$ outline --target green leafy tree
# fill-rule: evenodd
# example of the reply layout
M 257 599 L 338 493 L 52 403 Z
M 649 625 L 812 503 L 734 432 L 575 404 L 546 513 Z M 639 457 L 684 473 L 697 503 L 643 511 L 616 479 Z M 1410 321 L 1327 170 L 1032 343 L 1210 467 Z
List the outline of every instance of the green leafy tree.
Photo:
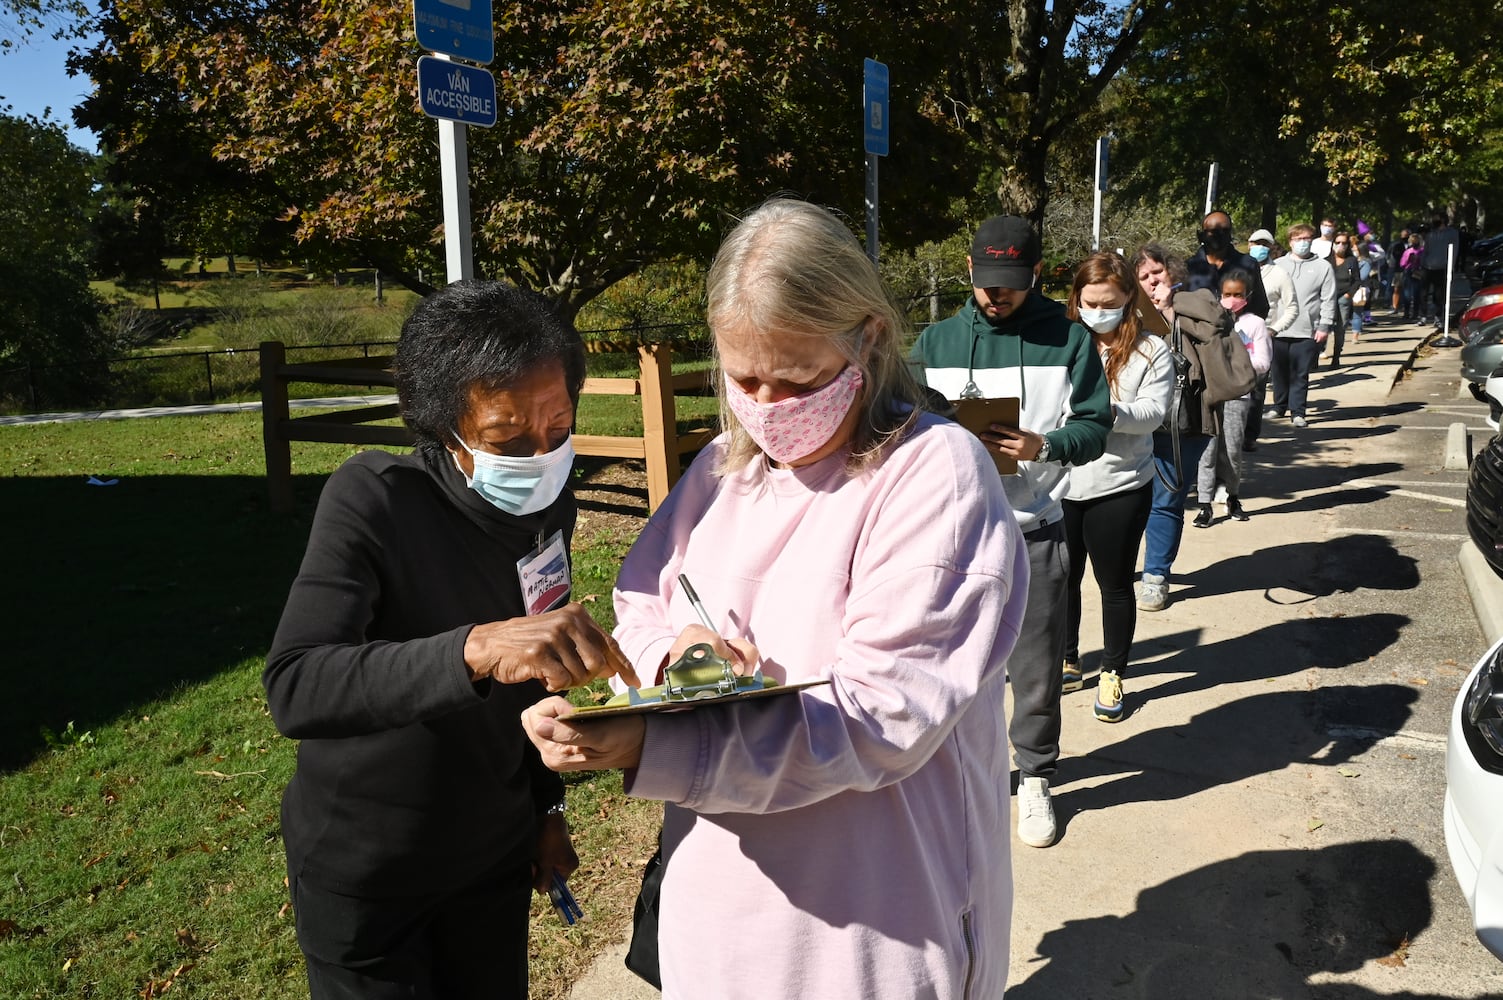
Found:
M 1135 169 L 1126 193 L 1140 198 L 1154 191 L 1185 206 L 1187 216 L 1199 216 L 1209 163 L 1218 162 L 1224 200 L 1240 200 L 1258 209 L 1261 225 L 1277 228 L 1280 206 L 1297 206 L 1306 216 L 1380 217 L 1390 205 L 1406 213 L 1496 184 L 1496 167 L 1476 155 L 1499 118 L 1491 96 L 1501 81 L 1489 34 L 1477 26 L 1498 24 L 1496 0 L 1463 0 L 1438 6 L 1383 0 L 1332 8 L 1312 23 L 1309 5 L 1283 0 L 1189 6 L 1151 27 L 1120 80 L 1111 123 L 1123 140 L 1119 163 Z
M 815 0 L 725 5 L 703 0 L 531 0 L 494 6 L 500 121 L 493 130 L 468 129 L 477 270 L 545 291 L 571 312 L 620 279 L 656 261 L 707 258 L 733 215 L 784 189 L 861 215 L 860 111 L 861 57 L 892 53 L 895 155 L 884 163 L 884 238 L 899 246 L 948 232 L 950 193 L 971 188 L 978 168 L 961 128 L 924 87 L 949 57 L 933 3 L 880 7 Z M 288 3 L 279 1 L 115 0 L 100 45 L 79 63 L 97 82 L 107 145 L 126 162 L 153 130 L 205 139 L 215 161 L 248 177 L 302 241 L 340 247 L 422 292 L 416 269 L 432 265 L 442 240 L 435 126 L 416 107 L 411 6 L 394 0 L 353 5 Z
M 99 302 L 88 286 L 92 200 L 91 155 L 71 145 L 60 124 L 0 112 L 0 188 L 6 195 L 0 202 L 0 367 L 11 369 L 82 362 L 105 357 L 111 347 L 99 328 Z M 80 371 L 77 378 L 87 381 L 87 373 Z
M 952 56 L 933 96 L 933 105 L 950 109 L 994 168 L 993 187 L 1002 209 L 1043 222 L 1051 188 L 1051 163 L 1069 137 L 1078 142 L 1098 125 L 1100 100 L 1151 27 L 1170 21 L 1171 5 L 1165 0 L 1075 0 L 1009 0 L 997 5 L 949 4 L 944 15 L 950 32 Z

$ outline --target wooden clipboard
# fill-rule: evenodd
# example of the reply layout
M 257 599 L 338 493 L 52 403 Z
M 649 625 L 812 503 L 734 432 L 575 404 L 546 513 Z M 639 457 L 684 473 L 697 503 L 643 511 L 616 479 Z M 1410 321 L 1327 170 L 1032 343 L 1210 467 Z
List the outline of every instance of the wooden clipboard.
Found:
M 1020 399 L 1016 397 L 1000 397 L 991 399 L 964 399 L 950 402 L 954 408 L 954 420 L 979 437 L 993 423 L 1018 427 L 1020 415 Z M 987 450 L 1000 475 L 1017 475 L 1017 460 L 987 446 Z

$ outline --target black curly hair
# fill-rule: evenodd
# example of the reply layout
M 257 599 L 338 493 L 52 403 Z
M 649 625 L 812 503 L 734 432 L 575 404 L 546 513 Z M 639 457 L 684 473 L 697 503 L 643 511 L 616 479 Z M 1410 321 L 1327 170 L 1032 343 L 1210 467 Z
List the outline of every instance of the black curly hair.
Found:
M 577 403 L 585 378 L 584 345 L 572 323 L 561 316 L 542 295 L 501 282 L 471 279 L 449 285 L 422 300 L 404 324 L 395 357 L 395 380 L 403 419 L 416 436 L 418 449 L 434 457 L 440 456 L 467 405 L 471 387 L 493 390 L 505 388 L 541 365 L 557 361 L 562 367 L 571 400 Z

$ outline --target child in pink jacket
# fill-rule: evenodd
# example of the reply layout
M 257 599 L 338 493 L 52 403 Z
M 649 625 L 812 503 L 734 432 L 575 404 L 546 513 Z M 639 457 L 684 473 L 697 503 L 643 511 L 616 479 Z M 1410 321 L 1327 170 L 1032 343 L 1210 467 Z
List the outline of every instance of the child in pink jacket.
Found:
M 1247 420 L 1253 406 L 1263 406 L 1263 400 L 1250 392 L 1247 396 L 1222 403 L 1222 432 L 1215 447 L 1205 449 L 1198 470 L 1198 489 L 1200 509 L 1192 523 L 1199 528 L 1210 527 L 1214 520 L 1213 503 L 1218 479 L 1225 488 L 1228 514 L 1241 522 L 1249 518 L 1240 501 L 1240 489 Z M 1252 276 L 1242 268 L 1233 268 L 1223 276 L 1220 292 L 1222 306 L 1236 316 L 1236 329 L 1248 351 L 1254 370 L 1261 375 L 1269 370 L 1272 358 L 1272 344 L 1264 320 L 1247 310 L 1249 290 L 1253 287 Z

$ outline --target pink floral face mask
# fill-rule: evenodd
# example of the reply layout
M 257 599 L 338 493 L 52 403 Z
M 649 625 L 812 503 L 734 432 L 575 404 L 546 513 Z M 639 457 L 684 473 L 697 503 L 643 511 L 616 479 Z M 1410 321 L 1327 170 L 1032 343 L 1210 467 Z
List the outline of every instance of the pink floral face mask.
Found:
M 857 367 L 848 364 L 839 374 L 824 386 L 806 393 L 771 403 L 760 403 L 726 376 L 725 381 L 726 400 L 732 412 L 751 438 L 773 461 L 788 464 L 811 454 L 827 444 L 849 412 L 863 383 L 862 375 Z

